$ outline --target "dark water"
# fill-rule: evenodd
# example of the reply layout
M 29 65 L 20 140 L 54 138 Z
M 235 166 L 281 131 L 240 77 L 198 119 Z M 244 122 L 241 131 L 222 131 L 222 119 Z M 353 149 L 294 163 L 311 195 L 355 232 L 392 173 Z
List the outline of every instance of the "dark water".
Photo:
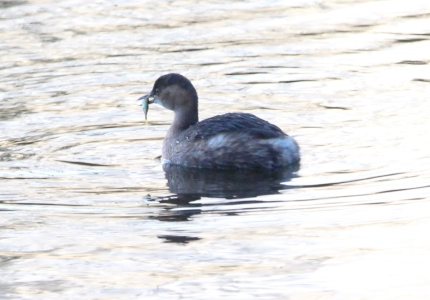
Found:
M 427 299 L 429 294 L 430 231 L 430 120 L 430 3 L 426 1 L 235 1 L 225 2 L 175 1 L 169 2 L 137 1 L 0 1 L 0 299 L 109 299 L 215 298 L 265 299 Z M 136 99 L 150 90 L 155 79 L 167 72 L 179 72 L 191 79 L 200 94 L 200 118 L 236 111 L 250 112 L 275 124 L 296 138 L 301 147 L 302 163 L 280 173 L 212 173 L 171 168 L 165 172 L 157 157 L 173 114 L 160 107 L 151 106 L 148 126 Z

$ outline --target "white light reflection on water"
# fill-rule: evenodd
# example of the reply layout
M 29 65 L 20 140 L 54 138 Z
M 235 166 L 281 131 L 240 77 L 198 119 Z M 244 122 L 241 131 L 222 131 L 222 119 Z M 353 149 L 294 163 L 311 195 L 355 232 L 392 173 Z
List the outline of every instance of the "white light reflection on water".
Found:
M 0 2 L 0 216 L 0 290 L 2 299 L 84 298 L 89 299 L 210 297 L 320 299 L 426 299 L 430 293 L 427 271 L 430 266 L 430 240 L 426 237 L 430 227 L 429 120 L 430 4 L 425 1 L 336 1 L 204 2 L 107 1 L 92 3 L 81 1 L 8 1 Z M 269 120 L 296 137 L 302 148 L 302 164 L 281 174 L 226 174 L 170 170 L 165 174 L 158 160 L 163 139 L 173 115 L 160 107 L 151 107 L 148 127 L 136 99 L 150 89 L 156 77 L 168 72 L 181 72 L 192 80 L 199 92 L 201 118 L 232 111 L 247 111 Z

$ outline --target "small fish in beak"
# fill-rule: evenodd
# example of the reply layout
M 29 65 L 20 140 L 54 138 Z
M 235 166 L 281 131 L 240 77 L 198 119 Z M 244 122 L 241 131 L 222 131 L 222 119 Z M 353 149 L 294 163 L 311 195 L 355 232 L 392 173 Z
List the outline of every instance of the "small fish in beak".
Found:
M 138 100 L 142 100 L 142 104 L 143 111 L 145 115 L 145 124 L 148 124 L 147 116 L 149 108 L 149 104 L 152 103 L 152 100 L 150 103 L 150 100 L 149 99 L 153 97 L 151 93 L 148 94 L 143 96 L 138 99 Z
M 150 99 L 146 98 L 145 99 L 144 98 L 142 102 L 142 106 L 145 116 L 145 124 L 148 124 L 147 115 L 149 108 L 149 100 Z

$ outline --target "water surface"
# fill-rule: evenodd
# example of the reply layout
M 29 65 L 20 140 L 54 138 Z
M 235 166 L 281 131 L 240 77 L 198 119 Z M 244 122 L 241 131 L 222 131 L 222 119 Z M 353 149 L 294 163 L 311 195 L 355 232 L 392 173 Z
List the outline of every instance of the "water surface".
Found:
M 203 1 L 99 1 L 8 0 L 0 2 L 0 294 L 2 299 L 66 299 L 142 299 L 224 297 L 275 299 L 426 299 L 430 293 L 428 271 L 430 267 L 430 202 L 429 139 L 430 85 L 430 4 L 425 0 L 347 1 Z M 161 107 L 151 106 L 148 126 L 136 99 L 149 91 L 159 75 L 177 71 L 191 79 L 200 96 L 200 119 L 227 112 L 244 111 L 268 120 L 295 137 L 301 147 L 302 162 L 281 174 L 214 174 L 176 169 L 165 172 L 159 160 L 162 142 L 173 115 Z

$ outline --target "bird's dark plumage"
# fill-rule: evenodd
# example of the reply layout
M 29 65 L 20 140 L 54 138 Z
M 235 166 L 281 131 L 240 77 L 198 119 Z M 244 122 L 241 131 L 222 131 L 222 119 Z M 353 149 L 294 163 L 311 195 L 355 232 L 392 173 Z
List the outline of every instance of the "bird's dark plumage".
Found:
M 198 120 L 198 98 L 196 90 L 189 80 L 180 74 L 171 73 L 157 79 L 151 92 L 142 98 L 147 101 L 152 97 L 152 103 L 157 103 L 175 112 L 175 116 L 172 124 L 163 143 L 163 159 L 168 163 L 190 167 L 220 169 L 233 168 L 246 168 L 250 169 L 261 168 L 272 169 L 286 166 L 300 160 L 299 147 L 292 137 L 288 136 L 278 127 L 251 114 L 245 113 L 229 113 L 209 118 L 200 122 Z

